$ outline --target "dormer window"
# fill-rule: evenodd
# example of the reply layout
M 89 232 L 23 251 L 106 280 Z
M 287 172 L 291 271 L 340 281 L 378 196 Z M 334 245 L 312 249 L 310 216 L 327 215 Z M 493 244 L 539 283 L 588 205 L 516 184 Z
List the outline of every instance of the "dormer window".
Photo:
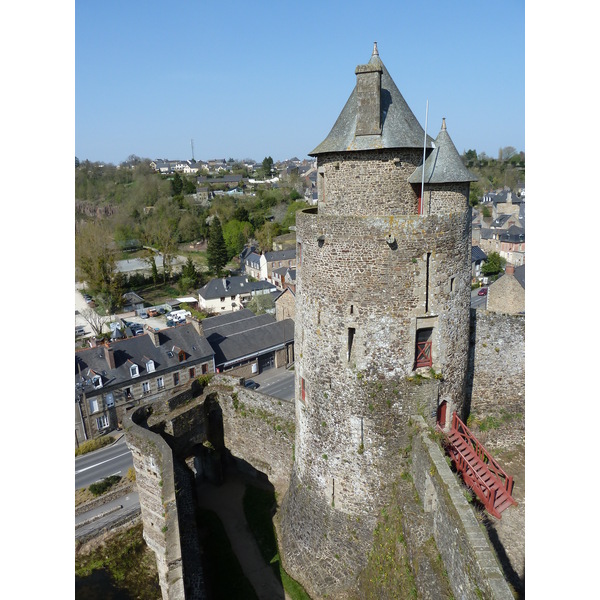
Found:
M 148 359 L 146 362 L 146 371 L 149 372 L 154 372 L 155 370 L 154 360 Z
M 133 378 L 138 377 L 140 373 L 139 372 L 139 368 L 137 364 L 133 363 L 132 363 L 129 368 L 130 368 L 130 376 Z
M 91 382 L 95 389 L 98 389 L 103 387 L 102 379 L 101 375 L 97 374 L 92 371 L 91 374 Z

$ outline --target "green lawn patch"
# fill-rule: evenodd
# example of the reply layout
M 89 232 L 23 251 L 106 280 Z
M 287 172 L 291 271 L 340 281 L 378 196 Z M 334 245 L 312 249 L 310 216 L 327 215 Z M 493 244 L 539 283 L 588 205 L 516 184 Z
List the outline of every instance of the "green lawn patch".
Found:
M 128 593 L 128 597 L 140 600 L 161 600 L 161 594 L 158 578 L 155 555 L 148 547 L 143 539 L 141 523 L 133 527 L 112 536 L 98 548 L 84 555 L 76 555 L 75 571 L 76 577 L 76 596 L 81 598 L 92 597 L 99 591 L 97 587 L 98 581 L 102 581 L 102 593 L 104 598 L 123 597 L 123 592 Z

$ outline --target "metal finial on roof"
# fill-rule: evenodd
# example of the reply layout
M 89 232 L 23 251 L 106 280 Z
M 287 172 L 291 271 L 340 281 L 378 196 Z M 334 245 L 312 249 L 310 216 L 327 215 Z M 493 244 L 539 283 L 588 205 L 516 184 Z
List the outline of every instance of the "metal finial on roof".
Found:
M 446 130 L 446 125 L 445 118 L 443 118 L 442 126 L 442 130 Z
M 372 55 L 379 55 L 377 46 L 377 42 L 375 41 Z

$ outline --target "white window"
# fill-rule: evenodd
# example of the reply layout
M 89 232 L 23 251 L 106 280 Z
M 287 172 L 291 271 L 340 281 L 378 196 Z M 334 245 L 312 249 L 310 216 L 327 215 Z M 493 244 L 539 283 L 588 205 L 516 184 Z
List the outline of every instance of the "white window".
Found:
M 90 413 L 94 413 L 98 411 L 98 402 L 96 398 L 93 398 L 89 400 L 90 409 Z
M 97 428 L 99 430 L 104 429 L 108 427 L 110 423 L 108 415 L 104 415 L 100 417 L 99 416 L 96 420 Z
M 106 407 L 109 408 L 114 407 L 114 398 L 113 393 L 107 393 L 105 397 L 105 399 Z
M 164 388 L 164 379 L 162 376 L 157 378 L 157 385 L 158 389 L 160 389 Z
M 92 382 L 93 384 L 96 389 L 102 388 L 103 385 L 101 376 L 99 375 L 94 375 L 92 378 Z
M 130 367 L 130 374 L 132 378 L 134 377 L 138 377 L 139 375 L 139 369 L 137 364 L 132 364 Z
M 146 368 L 147 372 L 153 372 L 155 371 L 155 367 L 154 362 L 153 360 L 148 360 L 146 363 Z
M 142 391 L 144 395 L 146 395 L 150 393 L 150 383 L 148 382 L 143 382 L 142 387 Z

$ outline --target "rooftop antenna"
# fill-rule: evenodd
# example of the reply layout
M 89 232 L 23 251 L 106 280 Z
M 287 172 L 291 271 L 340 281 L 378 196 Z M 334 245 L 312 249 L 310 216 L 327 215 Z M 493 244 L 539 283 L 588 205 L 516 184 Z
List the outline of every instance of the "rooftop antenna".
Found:
M 423 159 L 422 174 L 421 198 L 421 202 L 419 208 L 419 214 L 423 214 L 424 190 L 425 168 L 426 153 L 427 135 L 427 130 L 428 108 L 428 101 L 427 99 L 426 108 L 426 116 L 425 123 L 424 142 Z
M 193 139 L 191 139 L 191 146 L 192 156 L 192 160 L 194 160 L 194 148 Z

